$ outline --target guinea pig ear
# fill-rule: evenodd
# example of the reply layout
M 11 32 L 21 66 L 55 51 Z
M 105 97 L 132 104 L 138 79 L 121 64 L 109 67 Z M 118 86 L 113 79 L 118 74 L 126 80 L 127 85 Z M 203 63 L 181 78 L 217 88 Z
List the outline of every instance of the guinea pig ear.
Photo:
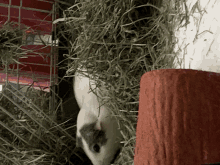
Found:
M 78 149 L 79 145 L 79 140 L 77 136 L 76 138 L 76 146 Z
M 82 147 L 82 139 L 81 138 L 77 136 L 76 139 L 76 146 L 77 148 Z

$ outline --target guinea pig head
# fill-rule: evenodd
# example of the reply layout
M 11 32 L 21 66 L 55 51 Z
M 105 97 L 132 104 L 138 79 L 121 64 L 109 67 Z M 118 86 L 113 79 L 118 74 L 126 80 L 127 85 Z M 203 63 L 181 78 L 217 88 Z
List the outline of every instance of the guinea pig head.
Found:
M 77 131 L 76 144 L 77 147 L 81 147 L 92 162 L 95 165 L 109 165 L 114 162 L 118 155 L 119 155 L 121 147 L 120 142 L 118 138 L 119 136 L 118 131 L 120 130 L 112 130 L 110 126 L 109 129 L 110 130 L 106 130 L 101 122 L 97 120 L 96 122 L 88 124 L 85 124 Z M 118 123 L 113 123 L 116 124 Z

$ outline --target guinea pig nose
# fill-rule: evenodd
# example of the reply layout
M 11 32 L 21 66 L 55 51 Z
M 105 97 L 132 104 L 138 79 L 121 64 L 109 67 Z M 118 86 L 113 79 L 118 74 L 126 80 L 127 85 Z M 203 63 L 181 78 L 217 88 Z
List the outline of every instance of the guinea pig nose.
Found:
M 95 144 L 95 146 L 94 144 L 92 148 L 94 152 L 98 153 L 100 150 L 100 146 L 97 144 Z

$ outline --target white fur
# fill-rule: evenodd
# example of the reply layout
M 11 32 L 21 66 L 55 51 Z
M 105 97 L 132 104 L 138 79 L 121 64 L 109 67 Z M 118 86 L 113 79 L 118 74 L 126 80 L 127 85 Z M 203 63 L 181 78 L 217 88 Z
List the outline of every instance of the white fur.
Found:
M 118 126 L 117 122 L 115 118 L 111 116 L 111 112 L 104 106 L 100 106 L 100 115 L 99 112 L 99 103 L 97 97 L 92 91 L 90 93 L 90 86 L 94 91 L 95 86 L 94 81 L 92 81 L 88 78 L 76 72 L 75 74 L 74 89 L 75 96 L 78 104 L 80 108 L 80 111 L 77 118 L 77 136 L 81 137 L 82 138 L 83 148 L 85 152 L 90 159 L 94 165 L 110 165 L 110 162 L 113 158 L 116 152 L 120 147 L 120 142 L 118 141 L 122 138 L 120 131 L 118 130 Z M 90 151 L 88 145 L 79 132 L 83 125 L 93 123 L 96 122 L 96 128 L 101 129 L 105 132 L 106 132 L 106 136 L 108 140 L 106 145 L 101 147 L 100 152 L 101 153 L 94 153 Z M 84 68 L 83 71 L 87 71 Z

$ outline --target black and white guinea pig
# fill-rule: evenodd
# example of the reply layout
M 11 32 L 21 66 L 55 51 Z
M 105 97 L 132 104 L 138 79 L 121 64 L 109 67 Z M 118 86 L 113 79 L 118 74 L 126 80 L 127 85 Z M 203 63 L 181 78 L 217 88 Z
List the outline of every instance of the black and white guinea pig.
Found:
M 89 89 L 98 90 L 96 86 L 92 80 L 88 78 L 76 71 L 75 75 L 74 86 L 74 91 L 76 100 L 80 108 L 80 111 L 77 118 L 76 146 L 82 148 L 94 165 L 109 165 L 114 162 L 117 156 L 119 155 L 121 147 L 120 140 L 122 140 L 122 136 L 118 128 L 117 120 L 112 116 L 110 111 L 104 106 L 100 106 L 97 96 Z M 81 69 L 82 71 L 86 73 L 86 69 Z

